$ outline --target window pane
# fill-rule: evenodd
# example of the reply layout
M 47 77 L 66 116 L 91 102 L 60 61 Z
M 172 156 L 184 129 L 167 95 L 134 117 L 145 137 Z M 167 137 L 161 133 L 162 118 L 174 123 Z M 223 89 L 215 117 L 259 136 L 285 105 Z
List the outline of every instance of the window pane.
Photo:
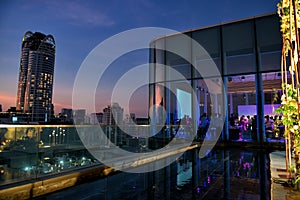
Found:
M 215 66 L 213 67 L 217 67 L 220 75 L 222 71 L 221 68 L 220 49 L 220 29 L 221 28 L 217 27 L 215 28 L 205 29 L 196 31 L 192 33 L 192 37 L 205 51 L 201 52 L 197 52 L 195 51 L 196 47 L 197 44 L 193 43 L 192 50 L 193 48 L 193 64 L 200 72 L 201 74 L 202 70 L 206 70 L 211 66 L 213 61 Z M 201 78 L 202 76 L 196 70 L 193 77 L 197 78 Z M 211 74 L 211 76 L 216 76 L 219 74 Z
M 280 71 L 281 59 L 281 50 L 277 51 L 269 51 L 263 52 L 260 54 L 261 58 L 262 71 Z
M 282 44 L 282 40 L 280 30 L 280 20 L 278 16 L 277 15 L 273 15 L 268 17 L 260 18 L 255 20 L 256 25 L 257 39 L 258 47 L 261 53 L 261 55 L 260 53 L 261 59 L 262 71 L 279 71 L 280 69 L 281 52 Z
M 223 28 L 223 38 L 224 50 L 227 52 L 232 52 L 244 49 L 249 49 L 254 47 L 254 38 L 253 23 L 252 21 L 248 21 L 246 22 L 242 22 L 231 24 L 225 25 L 221 28 Z
M 174 74 L 174 71 L 169 68 L 166 73 L 167 73 L 166 79 L 169 80 L 176 80 L 184 78 L 185 79 L 190 79 L 191 77 L 191 65 L 189 61 L 191 60 L 191 39 L 187 36 L 183 35 L 179 34 L 181 35 L 176 35 L 166 38 L 166 50 L 168 51 L 166 54 L 166 65 L 171 67 L 181 74 L 182 74 L 182 78 L 180 78 L 180 76 Z
M 165 68 L 159 65 L 160 64 L 164 65 L 165 61 L 165 50 L 164 52 L 165 45 L 165 41 L 164 39 L 160 39 L 155 42 L 155 54 L 156 56 L 154 61 L 155 65 L 155 81 L 158 82 L 165 81 Z
M 168 116 L 169 114 L 171 124 L 178 124 L 178 121 L 186 116 L 190 118 L 192 117 L 192 113 L 193 109 L 192 104 L 192 96 L 191 85 L 190 81 L 180 81 L 176 82 L 173 82 L 167 83 L 169 88 L 167 93 L 168 95 L 167 102 L 166 102 L 169 107 L 168 108 Z
M 225 70 L 225 74 L 229 75 L 233 75 L 243 73 L 252 73 L 256 71 L 255 56 L 253 52 L 253 49 L 247 49 L 249 50 L 245 50 L 238 52 L 233 53 L 235 54 L 227 54 L 226 59 L 226 63 L 227 69 Z
M 224 49 L 226 57 L 226 69 L 223 70 L 226 75 L 232 75 L 240 73 L 248 73 L 256 71 L 255 56 L 254 51 L 254 38 L 253 21 L 248 21 L 246 22 L 242 22 L 223 26 L 223 41 Z
M 267 16 L 269 17 L 260 18 L 255 20 L 256 25 L 257 39 L 258 45 L 261 49 L 262 48 L 270 46 L 277 45 L 281 46 L 282 42 L 280 30 L 280 20 L 278 16 L 277 15 Z
M 257 133 L 256 118 L 257 113 L 256 110 L 256 96 L 255 79 L 255 75 L 241 75 L 239 76 L 227 77 L 228 104 L 229 128 L 229 136 L 230 140 L 241 140 L 245 141 L 250 140 L 256 140 Z
M 156 55 L 155 54 L 154 43 L 152 43 L 150 44 L 149 55 L 149 79 L 150 83 L 154 83 L 155 81 L 155 64 L 153 63 L 155 63 L 154 59 L 155 61 L 155 57 Z
M 220 88 L 220 83 L 221 79 L 215 78 L 208 78 L 206 79 L 201 79 L 195 80 L 195 92 L 197 96 L 197 102 L 199 107 L 198 109 L 199 113 L 195 113 L 198 118 L 198 126 L 196 127 L 197 131 L 197 140 L 203 140 L 204 138 L 209 139 L 218 139 L 217 137 L 220 135 L 223 128 L 224 120 L 223 107 L 224 103 Z
M 281 88 L 281 73 L 279 72 L 273 72 L 269 73 L 263 73 L 262 76 L 264 92 L 264 104 L 265 126 L 265 132 L 267 140 L 268 141 L 279 141 L 284 142 L 283 134 L 284 130 L 284 127 L 276 120 L 281 120 L 281 117 L 277 116 L 278 115 L 274 112 L 276 108 L 280 106 L 281 102 L 282 89 Z

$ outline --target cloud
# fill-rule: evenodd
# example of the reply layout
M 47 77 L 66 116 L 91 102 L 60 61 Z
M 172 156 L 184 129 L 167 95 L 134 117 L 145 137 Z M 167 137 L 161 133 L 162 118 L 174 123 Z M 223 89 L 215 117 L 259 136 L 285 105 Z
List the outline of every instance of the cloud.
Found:
M 67 2 L 63 1 L 50 1 L 46 4 L 49 10 L 50 11 L 57 14 L 54 15 L 58 18 L 69 21 L 70 24 L 80 26 L 110 26 L 115 24 L 115 22 L 109 15 L 105 14 L 104 10 L 98 6 L 94 7 L 93 6 L 83 2 L 80 3 L 75 1 L 69 2 L 68 0 Z
M 65 7 L 62 6 L 61 12 L 61 16 L 66 18 L 70 20 L 73 24 L 83 24 L 97 26 L 110 26 L 114 24 L 114 21 L 107 15 L 101 10 L 96 10 L 82 3 L 73 2 L 69 2 L 67 3 L 66 3 Z

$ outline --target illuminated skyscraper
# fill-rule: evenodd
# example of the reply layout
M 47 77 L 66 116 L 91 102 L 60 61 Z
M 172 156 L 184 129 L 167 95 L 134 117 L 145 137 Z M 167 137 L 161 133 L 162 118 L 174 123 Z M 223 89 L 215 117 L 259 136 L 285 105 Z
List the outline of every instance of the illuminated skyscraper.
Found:
M 48 121 L 52 113 L 53 108 L 52 104 L 53 82 L 54 69 L 55 57 L 55 41 L 52 35 L 45 35 L 41 33 L 37 32 L 33 33 L 29 31 L 24 34 L 22 42 L 20 65 L 20 69 L 18 86 L 17 99 L 17 109 L 25 113 L 29 113 L 31 116 L 31 121 L 40 122 Z

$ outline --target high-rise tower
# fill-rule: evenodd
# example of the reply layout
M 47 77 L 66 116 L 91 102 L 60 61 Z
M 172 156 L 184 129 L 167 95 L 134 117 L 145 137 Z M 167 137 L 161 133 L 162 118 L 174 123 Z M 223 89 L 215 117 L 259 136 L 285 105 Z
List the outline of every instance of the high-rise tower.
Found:
M 45 35 L 41 33 L 37 32 L 33 33 L 29 31 L 25 33 L 22 42 L 19 78 L 17 96 L 17 109 L 25 113 L 29 113 L 31 121 L 40 122 L 49 121 L 53 108 L 52 104 L 53 82 L 54 69 L 55 57 L 55 41 L 52 35 Z

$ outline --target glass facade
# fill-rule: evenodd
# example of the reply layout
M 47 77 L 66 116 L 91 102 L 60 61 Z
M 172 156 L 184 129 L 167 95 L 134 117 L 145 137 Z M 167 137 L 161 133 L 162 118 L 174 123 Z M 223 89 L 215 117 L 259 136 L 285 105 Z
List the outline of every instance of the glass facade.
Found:
M 197 139 L 202 139 L 212 133 L 211 127 L 215 130 L 223 130 L 219 140 L 251 141 L 256 142 L 281 141 L 280 135 L 273 129 L 270 133 L 266 120 L 268 115 L 274 123 L 279 117 L 274 114 L 274 110 L 280 104 L 281 86 L 280 61 L 282 41 L 280 31 L 280 21 L 276 13 L 243 20 L 185 32 L 181 34 L 177 34 L 159 38 L 151 43 L 150 62 L 150 106 L 157 104 L 163 105 L 166 112 L 165 121 L 160 121 L 156 117 L 156 124 L 177 125 L 183 117 L 192 118 L 193 126 L 197 131 Z M 202 117 L 206 115 L 207 120 L 212 124 L 215 118 L 219 124 L 208 128 L 201 129 Z M 214 91 L 214 85 L 224 84 L 224 91 Z M 212 61 L 218 70 L 208 72 Z M 198 45 L 202 46 L 205 51 L 196 51 Z M 192 90 L 188 87 L 183 87 L 182 84 L 189 84 Z M 174 70 L 182 74 L 177 76 Z M 193 99 L 193 94 L 197 96 L 197 100 Z M 186 35 L 190 40 L 183 39 Z M 184 101 L 184 106 L 180 105 Z

